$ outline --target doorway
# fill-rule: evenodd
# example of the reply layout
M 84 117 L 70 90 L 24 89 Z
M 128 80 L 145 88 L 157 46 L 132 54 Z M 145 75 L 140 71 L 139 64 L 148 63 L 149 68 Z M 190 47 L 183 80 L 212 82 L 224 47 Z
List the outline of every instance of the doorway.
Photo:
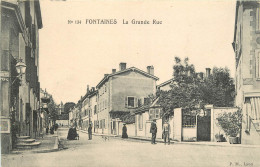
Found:
M 210 137 L 211 125 L 211 117 L 209 116 L 199 116 L 198 114 L 197 119 L 197 141 L 210 141 Z

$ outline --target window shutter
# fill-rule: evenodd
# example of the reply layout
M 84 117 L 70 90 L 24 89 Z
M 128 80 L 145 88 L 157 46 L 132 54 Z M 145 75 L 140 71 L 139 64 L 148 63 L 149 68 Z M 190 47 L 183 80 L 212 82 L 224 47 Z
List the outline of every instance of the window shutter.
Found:
M 134 107 L 138 107 L 138 100 L 135 96 L 134 101 Z
M 128 105 L 128 100 L 127 102 L 128 98 L 126 96 L 125 98 L 125 106 L 127 109 Z

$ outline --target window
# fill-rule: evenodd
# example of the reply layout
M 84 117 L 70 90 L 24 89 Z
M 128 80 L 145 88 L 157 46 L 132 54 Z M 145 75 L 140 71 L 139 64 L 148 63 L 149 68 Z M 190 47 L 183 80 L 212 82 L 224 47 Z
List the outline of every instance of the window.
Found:
M 97 105 L 95 105 L 94 108 L 94 114 L 98 113 L 97 112 Z
M 255 53 L 256 51 L 256 78 L 260 79 L 260 50 L 256 50 Z
M 160 108 L 151 108 L 149 111 L 149 120 L 158 119 L 160 118 Z
M 125 103 L 126 108 L 133 108 L 137 107 L 138 100 L 136 100 L 138 99 L 132 96 L 130 97 L 129 95 L 127 98 L 126 96 Z
M 260 10 L 258 6 L 256 13 L 256 31 L 260 32 Z
M 143 117 L 141 113 L 138 117 L 138 120 L 139 130 L 142 130 L 143 128 Z
M 134 97 L 128 97 L 128 107 L 134 107 Z
M 144 105 L 148 105 L 150 103 L 150 99 L 148 98 L 144 98 Z
M 149 120 L 155 119 L 154 118 L 154 109 L 150 109 L 149 112 Z
M 102 127 L 106 129 L 105 119 L 102 120 L 103 124 Z
M 183 110 L 182 121 L 182 126 L 185 127 L 195 127 L 196 125 L 196 114 L 192 113 L 192 111 L 186 111 L 185 114 Z
M 155 118 L 160 118 L 160 110 L 161 109 L 157 108 L 155 110 Z

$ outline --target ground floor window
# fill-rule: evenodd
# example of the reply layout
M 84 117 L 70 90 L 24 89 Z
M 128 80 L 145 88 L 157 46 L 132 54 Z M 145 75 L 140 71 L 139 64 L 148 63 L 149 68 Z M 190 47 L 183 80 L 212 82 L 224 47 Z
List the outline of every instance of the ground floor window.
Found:
M 182 127 L 195 127 L 196 125 L 196 113 L 194 113 L 191 111 L 185 111 L 184 113 L 183 111 L 182 120 Z
M 105 119 L 99 120 L 99 121 L 98 125 L 99 123 L 99 128 L 104 129 L 102 128 L 106 128 Z
M 161 109 L 159 108 L 151 108 L 149 111 L 149 120 L 157 119 L 161 118 L 160 113 L 161 115 Z

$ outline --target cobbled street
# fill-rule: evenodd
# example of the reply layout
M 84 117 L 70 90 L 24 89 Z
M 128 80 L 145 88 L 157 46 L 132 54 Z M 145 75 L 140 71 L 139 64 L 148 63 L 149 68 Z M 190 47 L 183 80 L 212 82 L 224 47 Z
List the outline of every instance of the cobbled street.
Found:
M 43 153 L 39 153 L 35 154 L 29 153 L 5 155 L 2 155 L 2 167 L 14 167 L 18 166 L 27 167 L 44 167 L 51 166 L 55 167 L 76 166 L 92 166 L 103 167 L 107 166 L 111 167 L 120 166 L 129 167 L 142 166 L 164 166 L 185 167 L 189 166 L 200 167 L 217 166 L 215 167 L 242 166 L 249 166 L 260 167 L 260 161 L 259 157 L 260 153 L 260 148 L 254 148 L 229 147 L 213 146 L 206 146 L 178 144 L 166 145 L 159 143 L 155 145 L 151 145 L 150 142 L 129 139 L 125 139 L 110 137 L 108 141 L 100 136 L 93 136 L 93 140 L 88 140 L 88 135 L 85 133 L 79 132 L 80 140 L 67 141 L 66 138 L 68 129 L 64 128 L 59 130 L 58 133 L 64 146 L 68 148 L 57 152 Z

